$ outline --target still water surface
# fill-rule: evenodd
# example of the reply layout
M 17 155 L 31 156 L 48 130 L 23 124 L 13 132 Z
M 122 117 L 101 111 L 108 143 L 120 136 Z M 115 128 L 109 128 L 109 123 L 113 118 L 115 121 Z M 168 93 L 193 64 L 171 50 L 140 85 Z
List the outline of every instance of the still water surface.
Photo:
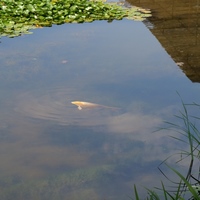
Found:
M 199 85 L 191 82 L 177 66 L 152 34 L 142 22 L 123 20 L 110 23 L 101 21 L 85 24 L 68 24 L 35 30 L 33 35 L 25 35 L 14 39 L 2 38 L 0 46 L 0 93 L 0 143 L 0 173 L 1 199 L 82 199 L 100 200 L 105 199 L 129 199 L 128 195 L 133 197 L 133 185 L 136 184 L 151 187 L 157 184 L 163 177 L 156 168 L 167 156 L 175 152 L 177 147 L 174 141 L 168 137 L 168 133 L 159 132 L 153 133 L 159 127 L 164 126 L 163 121 L 174 121 L 173 114 L 177 114 L 181 106 L 177 90 L 185 102 L 192 102 L 199 99 Z M 107 106 L 116 107 L 120 109 L 99 108 L 78 110 L 71 102 L 76 100 L 96 103 Z

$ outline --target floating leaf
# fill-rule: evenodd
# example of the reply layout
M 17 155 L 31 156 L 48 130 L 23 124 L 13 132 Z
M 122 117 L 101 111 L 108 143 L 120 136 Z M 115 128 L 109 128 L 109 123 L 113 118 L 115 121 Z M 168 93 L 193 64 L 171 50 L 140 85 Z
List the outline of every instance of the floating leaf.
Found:
M 127 7 L 120 3 L 105 3 L 105 0 L 41 0 L 0 0 L 0 36 L 16 37 L 23 34 L 27 34 L 29 29 L 35 28 L 43 26 L 52 26 L 52 24 L 75 23 L 91 22 L 95 20 L 105 20 L 110 21 L 115 20 L 120 20 L 124 18 L 135 20 L 143 20 L 147 17 L 151 17 L 150 10 L 131 6 Z

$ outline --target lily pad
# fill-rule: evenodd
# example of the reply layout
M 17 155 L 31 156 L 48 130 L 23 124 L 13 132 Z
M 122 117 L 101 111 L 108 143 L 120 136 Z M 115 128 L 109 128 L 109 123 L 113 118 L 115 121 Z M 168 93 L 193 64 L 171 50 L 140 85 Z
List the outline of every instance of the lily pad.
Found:
M 9 0 L 0 0 L 0 37 L 3 36 L 14 37 L 19 36 L 23 34 L 28 34 L 30 29 L 47 26 L 51 26 L 54 24 L 72 23 L 76 23 L 91 22 L 95 20 L 105 20 L 109 21 L 116 20 L 120 20 L 124 18 L 135 20 L 143 20 L 151 16 L 150 10 L 131 6 L 127 7 L 123 4 L 113 3 L 108 3 L 103 0 L 38 0 L 17 0 L 13 1 Z

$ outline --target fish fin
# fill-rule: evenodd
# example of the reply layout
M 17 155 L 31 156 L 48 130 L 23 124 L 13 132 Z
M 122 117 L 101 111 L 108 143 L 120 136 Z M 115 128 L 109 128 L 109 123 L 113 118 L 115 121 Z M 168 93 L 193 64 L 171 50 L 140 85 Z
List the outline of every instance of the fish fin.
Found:
M 82 107 L 80 106 L 77 107 L 79 108 L 77 109 L 82 110 Z

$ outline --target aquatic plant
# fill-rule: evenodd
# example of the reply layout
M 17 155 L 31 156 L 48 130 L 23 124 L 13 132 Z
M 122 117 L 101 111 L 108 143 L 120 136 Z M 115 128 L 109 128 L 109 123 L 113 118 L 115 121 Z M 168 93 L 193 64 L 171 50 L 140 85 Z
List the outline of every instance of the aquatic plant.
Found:
M 94 182 L 98 180 L 98 181 L 106 183 L 108 177 L 112 172 L 115 166 L 109 165 L 103 165 L 101 166 L 95 166 L 88 168 L 84 169 L 78 169 L 58 175 L 54 175 L 48 178 L 45 178 L 38 180 L 23 181 L 19 179 L 21 178 L 1 177 L 0 185 L 1 187 L 0 199 L 17 199 L 42 200 L 48 199 L 49 200 L 54 199 L 52 200 L 59 199 L 69 199 L 70 194 L 76 191 L 76 193 L 84 193 L 91 189 L 91 185 L 94 186 Z M 88 199 L 91 198 L 90 192 L 85 198 L 83 196 L 79 196 L 79 199 Z
M 178 170 L 173 167 L 169 166 L 166 162 L 168 158 L 161 163 L 161 165 L 165 164 L 173 173 L 179 177 L 180 181 L 176 182 L 172 181 L 159 167 L 159 169 L 165 177 L 169 180 L 171 184 L 174 184 L 169 188 L 173 188 L 173 191 L 168 190 L 165 185 L 161 181 L 161 188 L 154 188 L 157 190 L 151 190 L 147 188 L 148 195 L 146 199 L 166 199 L 183 200 L 187 198 L 194 200 L 200 199 L 200 183 L 199 176 L 200 176 L 199 172 L 200 166 L 199 167 L 200 155 L 200 132 L 199 128 L 194 121 L 196 120 L 200 120 L 200 117 L 196 116 L 190 116 L 188 112 L 188 106 L 195 106 L 196 111 L 196 107 L 200 108 L 200 105 L 195 103 L 191 104 L 185 104 L 182 100 L 183 110 L 179 112 L 181 114 L 174 116 L 181 121 L 181 125 L 169 122 L 165 122 L 170 126 L 162 129 L 173 131 L 181 135 L 179 136 L 181 137 L 171 136 L 174 139 L 184 143 L 184 146 L 186 143 L 189 150 L 182 149 L 178 154 L 181 158 L 177 161 L 178 163 L 186 159 L 189 159 L 188 171 L 187 171 L 185 176 Z M 136 185 L 134 185 L 135 200 L 139 200 L 140 198 L 137 189 Z M 195 160 L 197 165 L 195 168 L 199 169 L 194 169 Z
M 0 5 L 0 36 L 14 37 L 18 36 L 22 34 L 30 34 L 29 29 L 32 29 L 47 26 L 45 27 L 51 26 L 54 24 L 72 23 L 76 23 L 91 22 L 95 20 L 106 20 L 110 21 L 115 20 L 120 20 L 126 17 L 126 18 L 136 20 L 143 20 L 147 17 L 151 16 L 149 9 L 144 9 L 137 7 L 126 7 L 117 3 L 104 3 L 103 0 L 75 0 L 27 0 L 1 0 Z

